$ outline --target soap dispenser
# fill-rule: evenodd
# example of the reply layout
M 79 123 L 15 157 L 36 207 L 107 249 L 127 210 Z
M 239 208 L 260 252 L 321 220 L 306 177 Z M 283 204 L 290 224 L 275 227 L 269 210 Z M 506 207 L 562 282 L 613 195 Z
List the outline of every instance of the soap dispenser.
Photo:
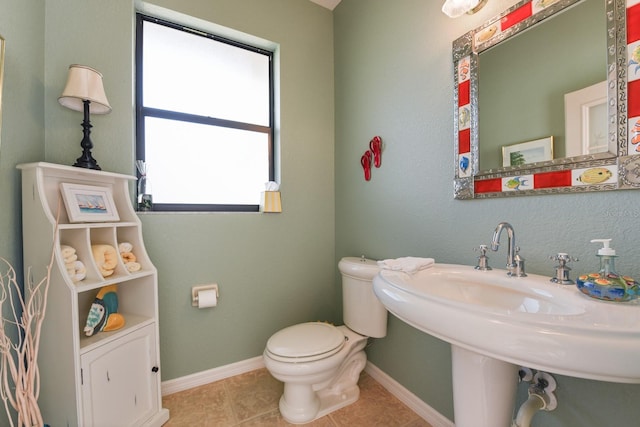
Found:
M 579 276 L 576 282 L 578 289 L 587 296 L 598 299 L 609 301 L 622 302 L 631 300 L 640 297 L 640 288 L 638 283 L 632 278 L 628 276 L 622 276 L 618 274 L 615 268 L 616 251 L 610 247 L 611 239 L 592 239 L 591 243 L 602 243 L 603 247 L 598 250 L 597 255 L 600 260 L 600 270 L 596 273 L 592 273 Z

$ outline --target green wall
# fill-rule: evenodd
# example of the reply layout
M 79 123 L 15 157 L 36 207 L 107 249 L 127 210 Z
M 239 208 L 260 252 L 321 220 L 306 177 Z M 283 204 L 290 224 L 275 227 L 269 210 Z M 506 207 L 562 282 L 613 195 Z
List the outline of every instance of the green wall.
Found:
M 279 113 L 276 133 L 281 149 L 278 154 L 283 206 L 282 214 L 238 213 L 177 214 L 155 213 L 141 215 L 147 249 L 159 270 L 159 295 L 162 380 L 169 380 L 261 355 L 269 335 L 286 326 L 306 320 L 337 320 L 337 267 L 335 262 L 333 41 L 332 12 L 310 2 L 297 0 L 160 0 L 155 4 L 272 42 L 280 59 L 278 98 Z M 0 159 L 2 210 L 2 234 L 0 253 L 21 266 L 20 180 L 15 164 L 40 160 L 71 165 L 80 154 L 82 115 L 59 106 L 57 99 L 65 85 L 68 66 L 74 63 L 90 65 L 103 72 L 106 93 L 113 109 L 112 114 L 92 117 L 94 154 L 103 170 L 134 174 L 134 165 L 134 0 L 103 1 L 99 0 L 0 0 L 0 32 L 7 40 L 4 118 Z M 191 286 L 215 282 L 220 286 L 220 303 L 215 309 L 199 310 L 191 306 Z
M 491 1 L 476 15 L 450 19 L 440 12 L 443 1 L 405 0 L 343 0 L 334 12 L 336 90 L 336 257 L 363 253 L 374 260 L 404 256 L 431 256 L 440 262 L 475 265 L 477 254 L 471 249 L 489 242 L 494 229 L 500 221 L 508 221 L 514 226 L 518 242 L 529 272 L 552 276 L 554 263 L 547 258 L 558 252 L 566 252 L 581 259 L 572 266 L 574 274 L 599 267 L 594 255 L 597 247 L 589 243 L 591 238 L 611 237 L 619 255 L 619 270 L 640 277 L 640 266 L 636 261 L 640 192 L 634 191 L 461 201 L 453 200 L 453 74 L 451 54 L 452 41 L 512 5 L 516 1 Z M 387 338 L 376 340 L 368 351 L 370 360 L 448 418 L 453 419 L 450 373 L 450 346 L 410 327 L 391 316 Z M 640 386 L 614 384 L 556 376 L 558 383 L 558 409 L 535 415 L 533 425 L 540 427 L 569 427 L 636 426 L 640 419 Z M 385 144 L 381 169 L 373 169 L 371 182 L 364 181 L 359 161 L 373 135 L 381 135 Z M 505 250 L 489 256 L 494 267 L 503 266 L 506 260 Z M 523 402 L 526 391 L 523 384 L 519 391 L 519 402 Z
M 44 78 L 44 37 L 44 0 L 0 0 L 0 34 L 6 40 L 2 118 L 2 127 L 0 135 L 0 256 L 6 259 L 17 268 L 20 275 L 22 262 L 20 190 L 20 175 L 14 165 L 22 162 L 42 160 L 44 151 L 44 110 L 43 106 Z

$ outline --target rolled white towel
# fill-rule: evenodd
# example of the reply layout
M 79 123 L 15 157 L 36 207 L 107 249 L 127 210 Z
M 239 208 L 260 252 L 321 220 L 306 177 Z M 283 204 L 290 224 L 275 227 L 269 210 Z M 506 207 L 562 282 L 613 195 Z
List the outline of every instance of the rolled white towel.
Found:
M 411 274 L 424 269 L 431 267 L 436 261 L 432 258 L 408 257 L 400 257 L 402 258 L 382 260 L 377 262 L 378 266 L 382 268 L 397 271 L 402 271 Z
M 127 262 L 126 261 L 125 266 L 129 272 L 136 272 L 140 270 L 141 270 L 141 264 L 137 262 Z
M 69 255 L 71 256 L 64 257 L 64 261 L 66 265 L 67 264 L 75 262 L 78 258 L 77 254 L 73 253 L 75 254 Z
M 75 260 L 75 273 L 71 280 L 74 282 L 78 282 L 82 280 L 86 277 L 86 268 L 82 261 L 77 260 L 76 262 Z
M 70 246 L 66 245 L 60 245 L 60 248 L 63 258 L 66 258 L 71 256 L 75 254 L 76 253 L 76 249 Z
M 119 242 L 118 249 L 119 253 L 127 253 L 132 252 L 133 248 L 133 246 L 131 243 L 127 242 L 121 242 L 120 244 Z

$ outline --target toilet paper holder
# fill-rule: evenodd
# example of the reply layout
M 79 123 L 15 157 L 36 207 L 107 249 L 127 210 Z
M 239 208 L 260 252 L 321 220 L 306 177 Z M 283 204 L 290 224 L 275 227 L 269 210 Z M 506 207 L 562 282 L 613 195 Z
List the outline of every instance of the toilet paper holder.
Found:
M 192 287 L 192 306 L 194 307 L 198 307 L 198 305 L 199 295 L 198 297 L 199 292 L 209 290 L 215 290 L 216 294 L 216 298 L 217 296 L 219 299 L 219 294 L 218 285 L 216 284 L 211 284 L 207 285 L 203 285 L 197 286 Z

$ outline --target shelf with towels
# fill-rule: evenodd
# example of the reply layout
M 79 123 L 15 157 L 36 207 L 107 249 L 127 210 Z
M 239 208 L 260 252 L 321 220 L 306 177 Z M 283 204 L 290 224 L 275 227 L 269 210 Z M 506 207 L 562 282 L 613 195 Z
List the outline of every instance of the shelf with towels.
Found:
M 136 178 L 127 175 L 40 162 L 18 165 L 22 172 L 22 192 L 24 269 L 35 278 L 44 276 L 53 252 L 54 260 L 47 297 L 47 310 L 43 325 L 40 346 L 40 354 L 56 354 L 56 366 L 40 366 L 40 397 L 38 402 L 45 420 L 49 425 L 139 425 L 159 427 L 169 419 L 169 412 L 162 407 L 160 384 L 157 271 L 147 253 L 143 241 L 140 221 L 133 207 L 130 191 Z M 93 197 L 97 194 L 100 202 L 94 203 Z M 69 191 L 78 191 L 71 199 Z

